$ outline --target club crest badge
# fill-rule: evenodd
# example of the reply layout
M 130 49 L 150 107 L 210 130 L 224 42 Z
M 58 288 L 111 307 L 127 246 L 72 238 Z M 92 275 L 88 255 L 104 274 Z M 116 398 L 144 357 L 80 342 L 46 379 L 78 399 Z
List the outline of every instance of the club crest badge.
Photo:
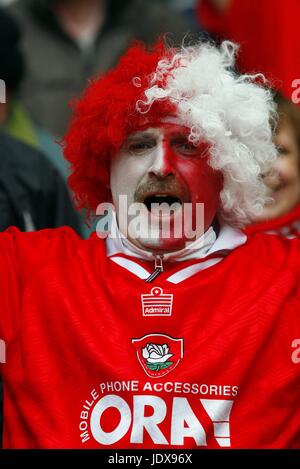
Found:
M 157 333 L 148 334 L 140 338 L 132 339 L 132 342 L 136 350 L 137 357 L 145 373 L 152 378 L 159 378 L 174 370 L 183 357 L 183 338 L 174 338 L 165 334 Z
M 150 294 L 142 294 L 141 296 L 143 316 L 171 316 L 172 312 L 173 300 L 173 294 L 164 294 L 162 288 L 158 287 L 153 287 Z

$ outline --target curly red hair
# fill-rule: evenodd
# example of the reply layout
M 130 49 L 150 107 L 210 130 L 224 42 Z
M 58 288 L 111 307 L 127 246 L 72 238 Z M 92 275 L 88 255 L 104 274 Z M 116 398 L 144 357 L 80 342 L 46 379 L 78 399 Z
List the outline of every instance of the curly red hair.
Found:
M 169 55 L 172 50 L 167 50 L 161 39 L 152 49 L 146 49 L 145 45 L 137 43 L 130 47 L 126 54 L 122 57 L 116 68 L 108 72 L 99 78 L 92 80 L 80 99 L 73 105 L 74 113 L 68 130 L 63 140 L 65 158 L 71 163 L 71 173 L 68 183 L 74 194 L 76 205 L 80 208 L 85 208 L 89 213 L 95 210 L 99 203 L 110 201 L 109 172 L 111 158 L 115 155 L 131 132 L 145 124 L 145 116 L 137 110 L 137 101 L 143 98 L 143 93 L 149 86 L 150 81 L 160 59 Z M 162 103 L 155 103 L 147 114 L 147 121 L 148 125 L 158 121 L 173 110 L 175 106 L 166 100 Z

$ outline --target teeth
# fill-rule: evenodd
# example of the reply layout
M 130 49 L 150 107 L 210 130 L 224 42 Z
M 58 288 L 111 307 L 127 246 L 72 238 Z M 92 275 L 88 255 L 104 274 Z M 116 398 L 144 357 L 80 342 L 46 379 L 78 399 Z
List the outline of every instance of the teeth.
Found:
M 160 210 L 165 208 L 167 213 L 168 211 L 168 207 L 165 207 L 166 202 L 167 203 L 169 207 L 175 203 L 182 205 L 180 204 L 182 204 L 181 200 L 177 197 L 172 195 L 164 194 L 154 194 L 156 195 L 149 196 L 145 198 L 144 202 L 147 207 L 149 211 L 155 211 L 159 205 L 159 210 Z

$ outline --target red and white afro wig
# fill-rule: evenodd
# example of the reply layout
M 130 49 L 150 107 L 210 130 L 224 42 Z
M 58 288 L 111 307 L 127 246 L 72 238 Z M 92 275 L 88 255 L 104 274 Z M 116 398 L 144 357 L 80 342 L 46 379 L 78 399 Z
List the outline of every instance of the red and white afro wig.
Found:
M 257 81 L 258 75 L 238 75 L 233 70 L 236 45 L 226 41 L 218 48 L 206 43 L 174 49 L 165 45 L 160 41 L 149 51 L 141 44 L 132 46 L 114 69 L 97 79 L 92 80 L 81 98 L 74 106 L 74 115 L 64 141 L 66 158 L 71 164 L 72 173 L 69 179 L 69 183 L 79 207 L 94 211 L 99 203 L 110 201 L 109 175 L 110 161 L 118 151 L 130 133 L 143 127 L 154 126 L 167 116 L 175 116 L 190 129 L 189 139 L 196 145 L 204 140 L 210 143 L 209 163 L 213 168 L 222 171 L 224 182 L 220 198 L 220 216 L 231 225 L 242 226 L 258 215 L 267 199 L 267 193 L 261 175 L 269 170 L 276 156 L 276 150 L 272 140 L 272 122 L 275 117 L 275 106 L 270 91 Z

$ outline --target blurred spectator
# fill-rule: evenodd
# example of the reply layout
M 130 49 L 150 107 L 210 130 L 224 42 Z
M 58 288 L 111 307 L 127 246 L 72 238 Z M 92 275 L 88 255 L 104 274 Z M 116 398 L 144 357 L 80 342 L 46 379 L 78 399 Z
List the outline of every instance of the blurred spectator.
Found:
M 263 72 L 273 83 L 275 88 L 280 89 L 286 97 L 296 96 L 295 104 L 300 102 L 300 94 L 295 91 L 298 79 L 298 87 L 300 87 L 300 55 L 298 51 L 300 6 L 300 0 L 198 0 L 197 16 L 202 25 L 211 33 L 220 39 L 224 38 L 232 40 L 240 44 L 240 53 L 238 59 L 239 67 L 242 72 Z
M 275 138 L 275 142 L 278 148 L 279 156 L 275 163 L 273 172 L 265 177 L 266 183 L 270 189 L 270 195 L 273 199 L 273 202 L 266 206 L 258 223 L 248 228 L 247 232 L 265 231 L 273 233 L 277 233 L 289 237 L 300 237 L 300 111 L 299 107 L 289 101 L 278 93 L 274 96 L 278 106 L 279 120 L 277 126 Z
M 17 24 L 14 19 L 9 16 L 5 10 L 0 9 L 0 79 L 4 80 L 6 87 L 6 103 L 0 104 L 0 128 L 13 137 L 27 144 L 40 149 L 51 161 L 65 179 L 68 175 L 68 167 L 67 163 L 63 157 L 61 147 L 56 143 L 54 138 L 51 133 L 34 124 L 28 113 L 20 102 L 18 94 L 19 88 L 26 73 L 20 45 L 21 35 Z
M 72 227 L 81 235 L 81 225 L 79 218 L 72 205 L 66 185 L 57 171 L 40 152 L 11 138 L 0 132 L 0 232 L 13 225 L 24 231 L 32 231 L 38 229 L 57 227 L 67 225 Z
M 196 0 L 155 0 L 154 1 L 158 1 L 166 6 L 171 8 L 180 13 L 184 14 L 189 20 L 195 24 L 196 24 L 195 11 Z M 153 0 L 147 0 L 152 3 L 153 4 Z
M 10 4 L 14 2 L 16 0 L 0 0 L 0 4 L 1 6 L 5 6 Z
M 181 42 L 184 34 L 192 29 L 190 23 L 180 15 L 156 2 L 150 2 L 143 0 L 20 0 L 7 8 L 21 24 L 24 35 L 23 46 L 28 68 L 28 73 L 22 88 L 22 99 L 35 122 L 50 130 L 57 135 L 61 135 L 65 132 L 69 114 L 68 101 L 79 94 L 85 85 L 87 78 L 99 72 L 103 72 L 115 64 L 119 57 L 134 39 L 142 40 L 147 43 L 153 43 L 160 33 L 171 33 L 170 37 L 175 43 Z

